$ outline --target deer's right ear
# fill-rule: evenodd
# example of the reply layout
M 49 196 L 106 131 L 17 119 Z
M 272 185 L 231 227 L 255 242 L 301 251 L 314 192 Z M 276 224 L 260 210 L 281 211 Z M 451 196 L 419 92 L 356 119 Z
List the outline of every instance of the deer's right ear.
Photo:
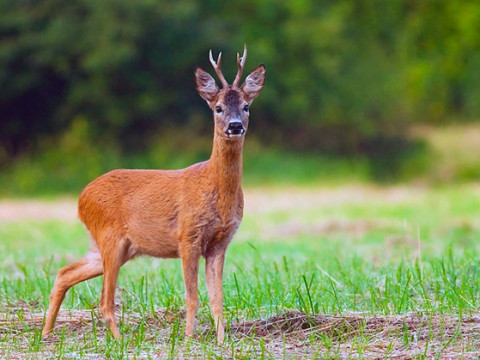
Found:
M 196 83 L 197 90 L 200 96 L 209 104 L 215 101 L 219 91 L 219 89 L 215 82 L 215 81 L 211 75 L 200 68 L 198 66 L 195 71 Z

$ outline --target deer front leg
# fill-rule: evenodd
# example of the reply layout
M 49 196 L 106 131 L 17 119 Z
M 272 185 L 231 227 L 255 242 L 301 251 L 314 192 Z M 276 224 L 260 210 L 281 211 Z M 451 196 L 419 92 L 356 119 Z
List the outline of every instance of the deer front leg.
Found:
M 102 293 L 100 303 L 100 311 L 104 320 L 109 327 L 114 337 L 118 339 L 120 335 L 115 314 L 115 293 L 120 267 L 128 260 L 126 244 L 122 239 L 116 245 L 116 246 L 106 250 L 102 253 L 103 261 L 103 267 L 104 273 Z
M 206 255 L 206 282 L 210 300 L 210 304 L 216 330 L 218 343 L 222 343 L 224 339 L 223 310 L 223 291 L 222 287 L 224 262 L 226 249 L 217 249 Z
M 186 293 L 185 297 L 185 301 L 187 313 L 187 318 L 186 322 L 185 335 L 189 337 L 193 336 L 194 324 L 198 306 L 198 269 L 200 253 L 190 246 L 181 250 L 181 256 L 184 280 Z

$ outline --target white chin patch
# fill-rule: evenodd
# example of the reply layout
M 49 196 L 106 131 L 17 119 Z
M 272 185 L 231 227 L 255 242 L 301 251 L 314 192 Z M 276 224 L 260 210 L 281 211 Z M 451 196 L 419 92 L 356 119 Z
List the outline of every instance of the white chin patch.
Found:
M 227 130 L 226 133 L 226 135 L 230 138 L 237 138 L 243 136 L 245 134 L 245 130 L 243 129 L 242 128 L 240 132 L 239 132 Z
M 244 133 L 240 133 L 242 134 L 227 134 L 228 138 L 238 138 L 242 137 Z

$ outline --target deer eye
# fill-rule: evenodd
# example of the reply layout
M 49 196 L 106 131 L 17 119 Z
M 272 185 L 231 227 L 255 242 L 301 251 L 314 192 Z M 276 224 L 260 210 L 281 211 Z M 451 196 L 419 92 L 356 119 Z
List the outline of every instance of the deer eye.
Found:
M 218 113 L 222 113 L 223 111 L 223 110 L 220 106 L 216 106 L 215 110 L 217 114 Z
M 243 111 L 246 112 L 250 111 L 249 110 L 249 106 L 247 105 L 246 105 L 243 107 Z

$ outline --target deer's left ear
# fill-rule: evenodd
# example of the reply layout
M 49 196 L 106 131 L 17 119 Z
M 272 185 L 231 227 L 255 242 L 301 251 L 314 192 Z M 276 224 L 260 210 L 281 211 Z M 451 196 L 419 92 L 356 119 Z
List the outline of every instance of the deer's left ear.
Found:
M 241 89 L 245 95 L 247 101 L 251 103 L 259 94 L 263 88 L 266 76 L 266 69 L 265 65 L 261 64 L 250 73 L 246 78 L 244 83 L 241 88 Z

